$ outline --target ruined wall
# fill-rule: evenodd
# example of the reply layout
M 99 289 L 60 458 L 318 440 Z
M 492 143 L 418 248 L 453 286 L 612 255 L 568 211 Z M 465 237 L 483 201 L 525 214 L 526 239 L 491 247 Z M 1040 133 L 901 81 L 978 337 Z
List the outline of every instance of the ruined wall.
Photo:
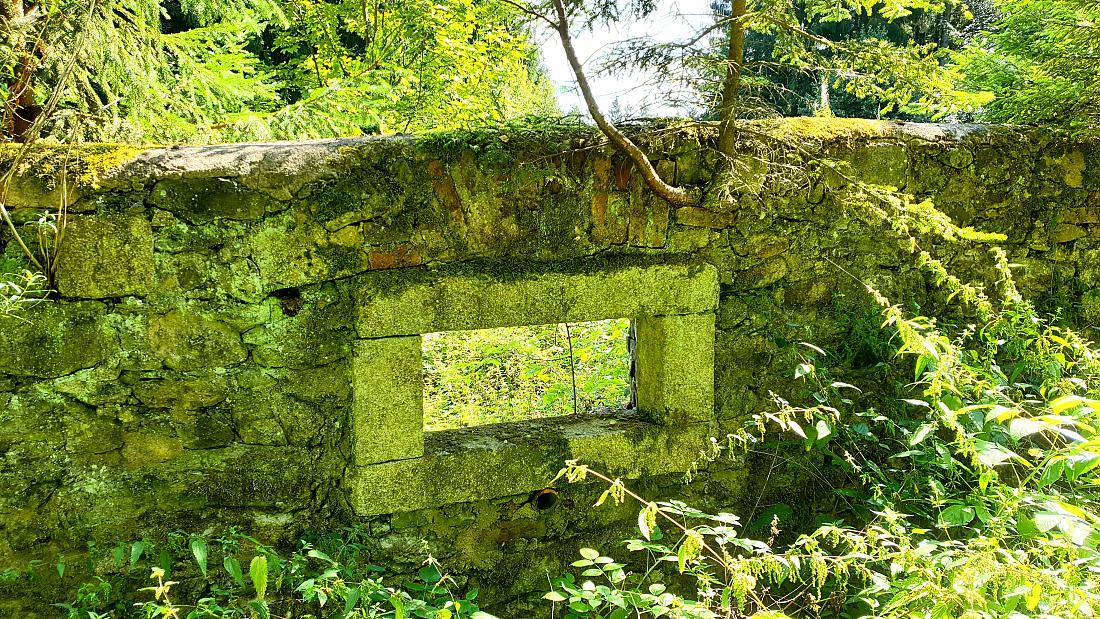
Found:
M 0 570 L 82 553 L 90 540 L 101 546 L 174 531 L 220 531 L 231 525 L 274 542 L 293 540 L 306 527 L 365 526 L 371 562 L 391 566 L 414 564 L 426 551 L 460 568 L 490 608 L 523 606 L 571 559 L 576 546 L 605 544 L 632 528 L 630 508 L 591 511 L 592 487 L 564 488 L 560 505 L 540 512 L 529 501 L 567 458 L 580 458 L 634 483 L 655 498 L 679 497 L 726 505 L 817 500 L 815 491 L 795 474 L 767 473 L 753 460 L 712 467 L 688 487 L 679 481 L 706 440 L 770 405 L 769 391 L 790 394 L 791 342 L 812 341 L 833 351 L 836 374 L 859 370 L 873 354 L 852 333 L 866 304 L 854 275 L 902 302 L 935 303 L 906 238 L 867 208 L 842 200 L 850 177 L 928 197 L 964 225 L 1004 233 L 1024 291 L 1041 302 L 1057 304 L 1089 326 L 1100 322 L 1100 147 L 1009 129 L 800 119 L 753 127 L 771 137 L 748 139 L 727 204 L 673 209 L 647 192 L 630 166 L 587 131 L 521 132 L 138 150 L 92 147 L 72 166 L 76 186 L 55 282 L 59 296 L 0 323 Z M 610 318 L 638 318 L 640 414 L 563 419 L 430 433 L 421 430 L 419 334 L 431 331 Z M 679 185 L 703 188 L 714 174 L 713 135 L 704 127 L 657 129 L 645 142 L 662 175 Z M 59 200 L 57 152 L 33 155 L 8 195 L 18 221 L 34 221 Z M 31 616 L 59 598 L 53 576 L 0 584 L 0 615 Z M 985 249 L 920 237 L 920 246 L 976 278 L 987 273 Z M 815 153 L 851 162 L 844 175 L 800 168 Z M 24 267 L 8 231 L 0 273 Z M 110 571 L 111 566 L 71 563 L 73 570 Z

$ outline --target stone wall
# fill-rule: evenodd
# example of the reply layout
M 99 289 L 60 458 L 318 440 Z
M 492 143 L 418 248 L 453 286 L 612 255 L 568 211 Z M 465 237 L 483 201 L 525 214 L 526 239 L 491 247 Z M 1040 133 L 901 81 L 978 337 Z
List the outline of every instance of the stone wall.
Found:
M 566 459 L 577 458 L 625 479 L 655 498 L 683 497 L 714 505 L 812 504 L 824 492 L 800 476 L 751 459 L 713 466 L 689 486 L 680 481 L 707 440 L 771 405 L 770 392 L 798 396 L 790 375 L 798 340 L 827 347 L 837 376 L 859 372 L 873 355 L 854 334 L 867 304 L 857 277 L 903 303 L 937 302 L 912 255 L 912 241 L 869 208 L 843 199 L 853 178 L 927 197 L 962 224 L 1004 234 L 1024 292 L 1042 303 L 1056 304 L 1088 326 L 1100 323 L 1100 146 L 1002 128 L 795 120 L 750 128 L 728 205 L 673 208 L 647 191 L 629 165 L 588 131 L 520 132 L 137 150 L 90 147 L 73 165 L 75 186 L 52 298 L 0 323 L 0 571 L 129 539 L 162 539 L 170 531 L 220 531 L 232 526 L 277 543 L 292 540 L 304 529 L 364 525 L 372 562 L 401 568 L 429 553 L 453 565 L 491 608 L 519 608 L 532 601 L 581 545 L 606 545 L 632 528 L 630 508 L 591 510 L 593 487 L 564 487 L 560 504 L 543 512 L 529 501 Z M 424 434 L 422 423 L 420 334 L 436 331 L 611 318 L 635 318 L 639 335 L 639 413 L 546 420 Z M 664 127 L 646 134 L 646 144 L 662 175 L 679 185 L 703 188 L 713 176 L 712 132 L 705 127 Z M 18 221 L 34 221 L 61 198 L 55 175 L 57 152 L 33 155 L 8 195 Z M 0 585 L 0 616 L 45 616 L 64 588 L 47 578 Z M 919 246 L 979 279 L 988 272 L 985 248 L 919 236 Z M 2 273 L 25 266 L 5 230 Z M 806 164 L 817 153 L 851 163 L 839 174 Z M 70 579 L 112 568 L 71 561 Z

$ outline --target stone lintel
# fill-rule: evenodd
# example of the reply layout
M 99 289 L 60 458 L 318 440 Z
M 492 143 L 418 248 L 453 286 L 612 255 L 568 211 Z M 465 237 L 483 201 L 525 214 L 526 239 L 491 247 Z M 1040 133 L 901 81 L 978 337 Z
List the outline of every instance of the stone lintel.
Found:
M 423 410 L 423 370 L 421 336 L 414 336 L 361 340 L 356 343 L 351 367 L 352 403 L 352 437 L 354 461 L 357 465 L 374 464 L 421 457 L 424 451 Z
M 637 365 L 636 376 L 638 408 L 657 424 L 673 425 L 711 421 L 714 417 L 714 358 L 715 314 L 705 314 L 640 318 L 635 322 L 637 337 Z
M 360 303 L 357 327 L 360 337 L 371 338 L 459 330 L 570 322 L 581 322 L 628 317 L 691 314 L 715 311 L 718 299 L 717 275 L 714 266 L 704 263 L 658 263 L 658 264 L 618 266 L 573 272 L 552 270 L 538 271 L 492 275 L 463 270 L 386 273 L 373 273 L 365 276 L 359 293 Z

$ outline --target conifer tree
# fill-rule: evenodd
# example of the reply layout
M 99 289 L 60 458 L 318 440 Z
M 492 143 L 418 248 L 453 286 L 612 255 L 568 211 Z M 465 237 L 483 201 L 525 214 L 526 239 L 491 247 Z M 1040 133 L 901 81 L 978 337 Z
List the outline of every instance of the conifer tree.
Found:
M 955 57 L 954 65 L 960 77 L 961 88 L 972 97 L 985 97 L 975 115 L 977 119 L 998 122 L 1059 125 L 1084 130 L 1100 127 L 1100 4 L 1094 0 L 994 0 L 996 20 L 989 29 L 978 34 L 967 48 Z
M 495 0 L 372 0 L 235 0 L 212 2 L 205 0 L 97 0 L 91 5 L 78 0 L 57 0 L 31 8 L 21 0 L 0 0 L 0 92 L 4 99 L 4 136 L 20 141 L 43 96 L 59 86 L 63 89 L 57 112 L 45 129 L 57 138 L 165 143 L 289 139 L 464 126 L 552 109 L 552 93 L 540 67 L 526 27 L 516 19 L 514 9 Z M 69 58 L 75 61 L 70 80 L 62 85 L 60 78 Z
M 670 76 L 667 82 L 696 81 L 718 75 L 717 98 L 709 107 L 717 110 L 718 134 L 717 151 L 732 158 L 737 144 L 737 121 L 752 103 L 746 95 L 747 85 L 764 80 L 763 71 L 777 65 L 811 73 L 823 73 L 859 97 L 875 97 L 886 111 L 915 103 L 931 109 L 941 109 L 940 97 L 952 87 L 951 75 L 940 66 L 941 53 L 936 43 L 899 45 L 873 37 L 841 41 L 830 40 L 807 29 L 807 23 L 849 23 L 863 15 L 892 20 L 909 16 L 914 10 L 943 11 L 950 0 L 731 0 L 729 4 L 720 4 L 714 22 L 684 41 L 657 44 L 647 40 L 631 41 L 615 56 L 615 64 L 628 64 Z M 654 0 L 631 0 L 622 6 L 615 0 L 600 0 L 588 3 L 576 0 L 550 0 L 549 5 L 523 5 L 528 14 L 551 25 L 560 37 L 591 116 L 613 145 L 628 155 L 653 190 L 673 205 L 689 205 L 699 199 L 661 180 L 643 152 L 604 117 L 590 89 L 583 67 L 572 50 L 571 26 L 646 16 L 657 10 Z M 769 59 L 747 59 L 746 42 L 751 35 L 769 36 L 773 42 Z M 713 39 L 716 35 L 725 39 L 716 57 Z M 966 98 L 961 92 L 955 100 Z

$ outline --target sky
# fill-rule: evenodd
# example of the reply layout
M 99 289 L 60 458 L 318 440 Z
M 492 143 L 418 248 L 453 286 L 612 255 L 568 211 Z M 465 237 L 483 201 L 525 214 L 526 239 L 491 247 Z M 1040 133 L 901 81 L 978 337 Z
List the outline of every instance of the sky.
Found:
M 687 39 L 700 26 L 712 23 L 710 0 L 658 0 L 658 10 L 646 20 L 633 21 L 589 32 L 583 31 L 576 27 L 572 28 L 573 42 L 578 56 L 589 69 L 613 43 L 626 39 L 648 35 L 664 43 Z M 601 108 L 606 111 L 617 97 L 620 104 L 648 116 L 674 115 L 683 113 L 663 104 L 660 96 L 643 86 L 649 76 L 645 74 L 623 72 L 610 76 L 596 76 L 591 68 L 586 73 Z M 547 28 L 537 35 L 541 46 L 544 63 L 556 87 L 559 106 L 565 113 L 577 108 L 584 112 L 584 104 L 576 90 L 576 83 L 557 36 Z

